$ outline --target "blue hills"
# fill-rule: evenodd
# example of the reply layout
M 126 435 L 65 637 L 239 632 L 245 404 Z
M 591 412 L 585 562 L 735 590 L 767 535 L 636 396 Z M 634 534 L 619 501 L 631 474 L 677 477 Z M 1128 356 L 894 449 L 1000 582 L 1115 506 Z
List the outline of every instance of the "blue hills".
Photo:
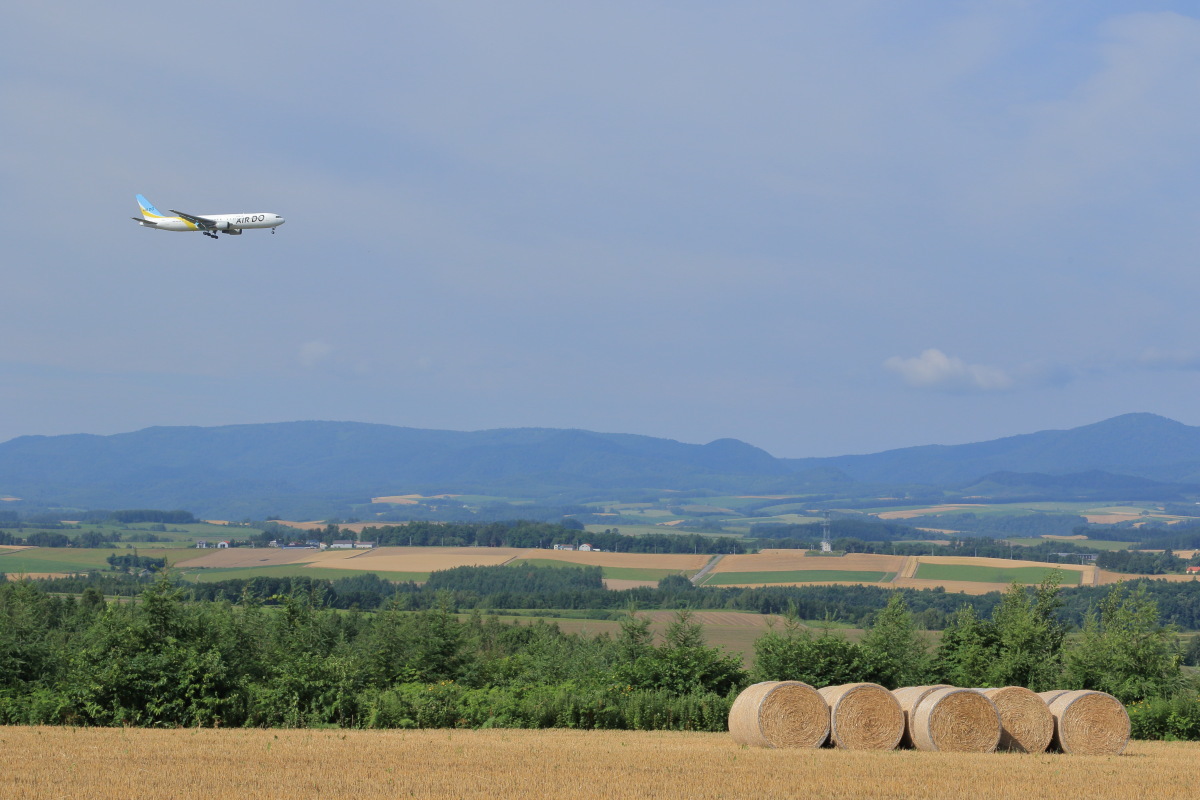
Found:
M 743 441 L 721 439 L 702 445 L 646 436 L 535 428 L 456 432 L 348 422 L 295 422 L 207 427 L 157 427 L 116 435 L 23 436 L 0 444 L 0 494 L 22 498 L 22 504 L 85 508 L 184 508 L 206 516 L 257 517 L 267 514 L 329 516 L 380 495 L 454 493 L 526 498 L 559 505 L 641 492 L 788 494 L 830 498 L 866 496 L 896 487 L 919 487 L 953 494 L 1177 499 L 1200 493 L 1200 430 L 1150 413 L 1129 414 L 1073 429 L 1046 431 L 969 444 L 912 447 L 873 454 L 783 460 Z

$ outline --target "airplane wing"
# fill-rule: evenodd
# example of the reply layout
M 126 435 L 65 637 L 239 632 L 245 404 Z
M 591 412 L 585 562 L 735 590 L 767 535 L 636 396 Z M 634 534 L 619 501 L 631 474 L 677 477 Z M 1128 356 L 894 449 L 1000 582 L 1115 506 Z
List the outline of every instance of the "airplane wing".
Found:
M 171 213 L 195 225 L 201 229 L 210 229 L 216 227 L 216 221 L 208 218 L 191 215 L 177 210 L 171 210 Z

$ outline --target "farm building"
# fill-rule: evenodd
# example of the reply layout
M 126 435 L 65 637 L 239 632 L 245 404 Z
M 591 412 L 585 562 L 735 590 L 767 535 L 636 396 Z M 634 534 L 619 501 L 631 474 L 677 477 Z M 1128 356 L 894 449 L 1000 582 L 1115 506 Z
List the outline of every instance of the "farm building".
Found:
M 329 545 L 329 549 L 353 549 L 355 545 L 354 541 L 350 540 L 335 540 Z
M 1187 566 L 1185 572 L 1188 574 L 1200 574 L 1200 566 Z
M 359 541 L 354 543 L 353 547 L 356 549 L 373 549 L 377 547 L 377 542 Z

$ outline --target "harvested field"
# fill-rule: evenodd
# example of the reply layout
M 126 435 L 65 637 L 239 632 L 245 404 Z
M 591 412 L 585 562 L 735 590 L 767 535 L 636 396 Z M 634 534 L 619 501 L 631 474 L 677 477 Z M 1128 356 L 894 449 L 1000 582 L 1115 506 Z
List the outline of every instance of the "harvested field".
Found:
M 672 570 L 673 571 L 691 573 L 700 569 L 711 559 L 710 555 L 629 553 L 530 549 L 518 552 L 518 559 L 552 560 L 590 566 Z
M 194 551 L 199 555 L 177 561 L 174 566 L 184 568 L 234 568 L 284 565 L 282 564 L 312 563 L 322 557 L 323 552 L 315 549 L 251 548 L 211 549 Z M 335 551 L 340 555 L 355 551 Z
M 0 749 L 5 755 L 5 769 L 0 772 L 0 795 L 9 800 L 86 796 L 90 800 L 226 800 L 352 797 L 361 800 L 393 800 L 398 797 L 439 798 L 680 798 L 782 797 L 952 800 L 982 795 L 1000 800 L 1059 800 L 1065 796 L 1096 800 L 1172 800 L 1195 797 L 1195 761 L 1200 749 L 1195 743 L 1132 742 L 1124 757 L 1085 756 L 811 750 L 798 759 L 795 750 L 740 747 L 726 733 L 488 730 L 368 731 L 346 730 L 181 730 L 0 727 Z
M 929 589 L 940 587 L 949 592 L 973 595 L 982 595 L 991 592 L 1003 592 L 1009 588 L 1009 583 L 992 583 L 968 581 L 928 580 L 922 580 L 911 578 L 897 578 L 888 586 L 896 588 Z
M 766 549 L 756 554 L 730 555 L 724 557 L 715 567 L 712 574 L 731 572 L 756 572 L 825 570 L 898 573 L 904 565 L 905 557 L 869 554 L 849 554 L 841 556 L 827 556 L 813 555 L 801 550 Z
M 890 573 L 840 570 L 793 570 L 789 571 L 743 572 L 723 572 L 710 575 L 702 583 L 707 586 L 739 586 L 850 583 L 879 583 L 890 577 Z
M 613 578 L 606 578 L 602 580 L 605 587 L 610 590 L 619 591 L 637 588 L 652 588 L 658 585 L 657 581 L 619 579 Z
M 874 515 L 880 519 L 909 519 L 915 517 L 960 511 L 983 507 L 983 504 L 947 504 L 943 505 L 880 512 Z
M 1177 574 L 1143 575 L 1111 572 L 1106 570 L 1098 570 L 1098 585 L 1106 585 L 1136 579 L 1162 580 L 1172 582 L 1183 582 L 1196 580 L 1200 577 L 1195 574 Z
M 494 548 L 383 547 L 372 550 L 360 551 L 358 555 L 346 563 L 324 565 L 320 564 L 314 565 L 373 571 L 418 572 L 429 572 L 463 566 L 492 566 L 505 564 L 524 551 L 514 548 Z

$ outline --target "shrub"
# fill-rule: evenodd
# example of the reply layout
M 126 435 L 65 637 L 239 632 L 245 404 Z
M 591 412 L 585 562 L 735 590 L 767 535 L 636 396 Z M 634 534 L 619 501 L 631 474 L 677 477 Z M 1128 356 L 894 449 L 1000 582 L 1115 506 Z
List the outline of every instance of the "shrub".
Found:
M 1128 708 L 1131 724 L 1131 737 L 1137 739 L 1200 740 L 1200 693 L 1193 691 L 1179 692 L 1171 697 L 1156 697 L 1133 703 Z

